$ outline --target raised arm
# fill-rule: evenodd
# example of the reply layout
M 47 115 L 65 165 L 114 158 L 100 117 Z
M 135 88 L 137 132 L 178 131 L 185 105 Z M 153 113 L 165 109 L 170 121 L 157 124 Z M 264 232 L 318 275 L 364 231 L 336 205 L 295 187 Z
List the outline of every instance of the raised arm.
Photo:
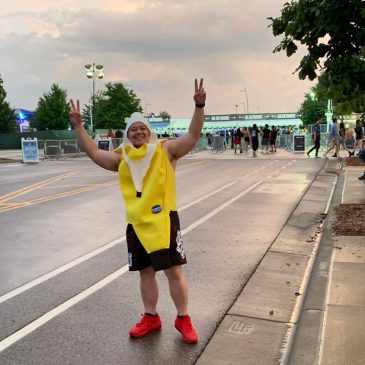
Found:
M 80 110 L 80 103 L 78 99 L 76 106 L 73 100 L 70 100 L 71 108 L 69 118 L 75 129 L 78 138 L 82 147 L 90 158 L 98 165 L 105 169 L 113 171 L 117 171 L 119 164 L 121 160 L 120 154 L 108 151 L 98 149 L 96 145 L 90 137 L 84 128 L 82 124 L 82 116 Z
M 199 87 L 197 79 L 195 79 L 195 92 L 194 94 L 195 108 L 193 116 L 187 133 L 173 140 L 168 141 L 164 143 L 164 147 L 168 154 L 170 161 L 174 161 L 185 155 L 198 143 L 201 133 L 202 128 L 204 123 L 204 109 L 206 98 L 206 94 L 204 90 L 203 83 L 203 79 L 200 80 Z

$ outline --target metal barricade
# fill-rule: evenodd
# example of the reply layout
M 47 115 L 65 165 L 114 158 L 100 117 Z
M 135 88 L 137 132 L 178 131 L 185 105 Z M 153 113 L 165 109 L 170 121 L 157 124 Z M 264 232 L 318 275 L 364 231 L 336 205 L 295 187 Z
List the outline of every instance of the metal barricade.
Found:
M 44 154 L 45 158 L 53 159 L 68 158 L 80 157 L 85 155 L 81 149 L 78 140 L 74 139 L 75 140 L 44 140 Z
M 61 142 L 60 140 L 45 140 L 44 143 L 44 156 L 51 159 L 56 158 L 56 159 L 61 158 L 62 153 Z
M 113 150 L 119 147 L 121 144 L 123 140 L 123 138 L 112 138 L 112 150 Z
M 225 137 L 223 136 L 213 136 L 212 145 L 212 153 L 217 152 L 215 153 L 222 152 L 226 149 Z
M 201 137 L 198 142 L 190 152 L 193 153 L 195 153 L 207 150 L 208 148 L 208 141 L 206 137 Z

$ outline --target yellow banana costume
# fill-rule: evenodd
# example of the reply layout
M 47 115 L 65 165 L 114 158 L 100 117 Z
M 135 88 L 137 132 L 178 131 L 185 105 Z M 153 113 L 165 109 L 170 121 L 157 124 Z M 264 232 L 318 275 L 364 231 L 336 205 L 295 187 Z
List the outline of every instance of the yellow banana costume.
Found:
M 132 225 L 138 238 L 148 254 L 163 250 L 169 249 L 170 243 L 170 212 L 176 210 L 175 174 L 167 155 L 162 146 L 163 142 L 158 142 L 156 136 L 147 123 L 143 123 L 150 129 L 150 142 L 139 148 L 134 148 L 126 136 L 122 145 L 114 151 L 122 153 L 122 160 L 119 166 L 118 171 L 121 191 L 126 205 L 127 218 L 127 222 Z M 127 134 L 128 129 L 133 122 L 133 114 L 131 120 L 127 125 L 125 136 Z

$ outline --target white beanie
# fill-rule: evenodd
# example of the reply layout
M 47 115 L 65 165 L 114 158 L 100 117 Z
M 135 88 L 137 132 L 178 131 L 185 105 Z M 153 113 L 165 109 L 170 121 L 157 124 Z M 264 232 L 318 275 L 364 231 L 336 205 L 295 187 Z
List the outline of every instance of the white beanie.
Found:
M 121 148 L 123 156 L 129 168 L 133 182 L 137 192 L 142 192 L 143 180 L 149 168 L 151 160 L 156 150 L 158 142 L 157 136 L 151 127 L 147 119 L 139 112 L 134 112 L 131 116 L 126 126 L 124 135 L 123 142 L 120 147 L 118 147 L 117 151 Z M 129 128 L 135 123 L 138 122 L 142 123 L 149 129 L 150 135 L 149 142 L 146 144 L 147 148 L 145 156 L 141 159 L 135 161 L 130 159 L 127 154 L 125 149 L 127 146 L 132 147 L 134 146 L 130 141 L 127 136 Z
M 144 117 L 142 113 L 138 112 L 134 112 L 129 119 L 126 126 L 125 131 L 125 139 L 128 139 L 127 136 L 129 128 L 135 123 L 138 122 L 143 123 L 148 129 L 150 133 L 150 138 L 149 143 L 157 143 L 158 139 L 150 124 L 147 119 L 147 118 Z

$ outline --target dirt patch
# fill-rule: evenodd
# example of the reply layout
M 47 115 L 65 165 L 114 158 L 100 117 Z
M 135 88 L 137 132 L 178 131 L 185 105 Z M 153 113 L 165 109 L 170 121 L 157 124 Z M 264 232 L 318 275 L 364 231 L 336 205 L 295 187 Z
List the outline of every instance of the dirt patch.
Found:
M 349 157 L 344 159 L 347 166 L 365 166 L 365 163 L 357 157 Z
M 334 212 L 335 210 L 336 221 L 333 223 L 332 228 L 336 235 L 341 236 L 365 236 L 365 204 L 342 204 L 335 207 Z
M 10 163 L 19 162 L 22 160 L 14 159 L 0 158 L 0 164 L 3 163 Z

